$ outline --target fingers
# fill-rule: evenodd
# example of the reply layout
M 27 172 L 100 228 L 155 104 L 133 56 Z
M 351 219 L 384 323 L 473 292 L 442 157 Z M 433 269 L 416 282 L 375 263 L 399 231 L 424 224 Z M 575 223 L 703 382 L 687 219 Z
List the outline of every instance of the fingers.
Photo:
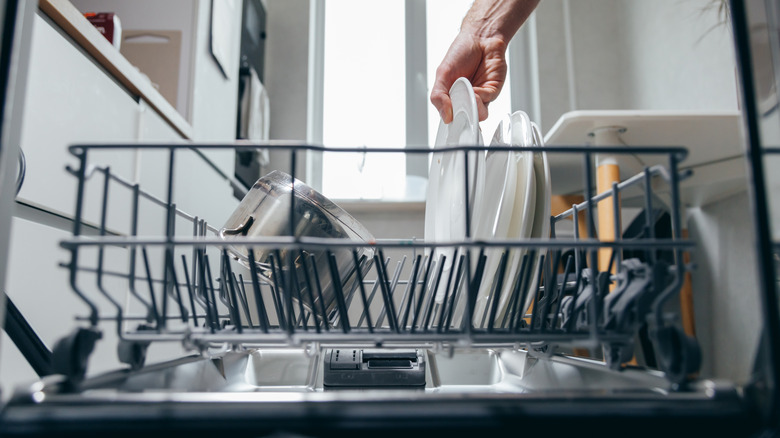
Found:
M 451 123 L 453 118 L 452 105 L 448 92 L 449 88 L 444 88 L 444 86 L 440 86 L 441 82 L 437 80 L 430 97 L 431 102 L 438 111 L 442 120 L 447 124 Z
M 485 41 L 476 39 L 473 35 L 460 33 L 450 47 L 444 59 L 436 71 L 436 78 L 431 93 L 430 100 L 439 113 L 443 121 L 448 124 L 452 122 L 453 116 L 452 102 L 449 93 L 450 88 L 459 77 L 466 77 L 472 84 L 477 100 L 478 114 L 481 122 L 488 117 L 487 105 L 496 99 L 505 80 L 507 68 L 504 53 L 506 45 L 499 41 Z
M 484 102 L 480 96 L 475 93 L 478 113 L 478 118 L 480 122 L 485 121 L 488 116 L 488 106 L 489 102 Z
M 484 82 L 482 83 L 476 82 L 473 87 L 475 95 L 480 99 L 486 104 L 492 102 L 498 98 L 502 85 L 502 81 L 492 81 L 488 82 Z

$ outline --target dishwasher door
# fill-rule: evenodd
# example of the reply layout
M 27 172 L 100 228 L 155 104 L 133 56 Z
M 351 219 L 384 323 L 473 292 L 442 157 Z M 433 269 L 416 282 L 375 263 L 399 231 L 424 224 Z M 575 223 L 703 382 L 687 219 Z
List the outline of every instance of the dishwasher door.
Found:
M 0 291 L 4 293 L 8 256 L 7 252 L 10 245 L 10 234 L 14 200 L 24 173 L 24 161 L 20 154 L 21 120 L 23 111 L 29 56 L 29 47 L 33 21 L 36 5 L 31 2 L 9 0 L 0 3 L 0 32 L 2 36 L 2 43 L 0 47 L 0 199 Z M 0 326 L 3 326 L 5 314 L 5 300 L 0 298 Z

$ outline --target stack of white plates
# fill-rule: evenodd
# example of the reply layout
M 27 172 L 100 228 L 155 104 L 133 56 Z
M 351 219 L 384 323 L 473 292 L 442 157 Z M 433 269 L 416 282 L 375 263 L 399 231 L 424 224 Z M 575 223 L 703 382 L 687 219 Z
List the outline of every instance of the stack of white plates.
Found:
M 425 225 L 425 241 L 456 242 L 466 237 L 466 214 L 470 219 L 470 236 L 477 240 L 504 240 L 545 239 L 549 237 L 551 189 L 547 154 L 522 151 L 489 151 L 469 155 L 469 174 L 468 193 L 465 179 L 465 154 L 461 152 L 434 154 L 430 170 Z M 495 289 L 505 249 L 497 248 L 486 248 L 483 274 L 475 305 L 473 323 L 476 327 L 487 327 L 492 302 L 498 297 L 494 327 L 500 326 L 520 272 L 523 258 L 530 251 L 517 247 L 506 254 L 503 283 L 500 292 Z M 460 78 L 453 86 L 450 93 L 452 99 L 454 119 L 450 125 L 440 123 L 435 147 L 481 145 L 475 101 L 472 86 L 465 78 Z M 505 117 L 499 125 L 491 141 L 490 146 L 542 146 L 542 141 L 537 128 L 521 110 Z M 433 254 L 438 264 L 444 255 L 446 260 L 442 277 L 447 279 L 455 247 L 439 248 Z M 535 278 L 529 288 L 523 311 L 531 304 L 538 285 Z M 545 251 L 539 250 L 532 261 L 532 272 L 537 273 L 540 261 Z M 459 322 L 465 300 L 461 296 L 454 320 Z M 446 282 L 442 281 L 437 292 L 437 303 L 442 301 Z M 478 252 L 473 252 L 471 267 L 473 273 L 478 263 Z M 466 213 L 465 200 L 468 195 L 470 211 Z

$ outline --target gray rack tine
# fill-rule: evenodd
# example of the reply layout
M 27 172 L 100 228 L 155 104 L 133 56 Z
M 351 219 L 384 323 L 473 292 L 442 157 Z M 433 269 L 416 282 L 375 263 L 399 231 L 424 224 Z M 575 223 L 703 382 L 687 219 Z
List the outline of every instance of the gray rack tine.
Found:
M 424 296 L 425 292 L 428 291 L 428 301 L 425 308 L 424 315 L 424 320 L 422 325 L 423 331 L 427 330 L 431 322 L 431 318 L 435 311 L 436 306 L 434 303 L 436 295 L 436 291 L 438 290 L 446 261 L 446 255 L 441 255 L 439 262 L 438 271 L 432 288 L 427 288 L 427 282 L 421 283 L 421 296 Z M 414 325 L 416 326 L 416 321 Z
M 553 314 L 553 318 L 550 325 L 552 330 L 553 329 L 557 328 L 560 312 L 561 314 L 562 303 L 565 292 L 567 282 L 569 275 L 571 271 L 572 260 L 573 256 L 569 255 L 566 259 L 563 277 L 557 296 L 557 302 L 556 309 Z
M 205 302 L 207 324 L 211 333 L 214 333 L 217 327 L 217 324 L 215 324 L 216 318 L 208 296 L 208 287 L 206 279 L 206 271 L 204 264 L 205 255 L 203 250 L 199 249 L 198 252 L 198 272 L 197 272 L 199 284 L 202 291 L 202 295 Z
M 405 292 L 401 302 L 403 307 L 406 299 L 405 307 L 401 325 L 402 329 L 406 329 L 409 316 L 413 308 L 417 278 L 415 277 L 411 283 L 407 283 L 407 290 L 409 291 L 408 300 L 406 298 L 407 293 Z M 428 257 L 428 263 L 423 275 L 424 275 L 423 284 L 427 283 L 433 260 L 433 257 Z M 416 323 L 417 313 L 420 313 L 418 308 L 412 323 L 412 327 Z M 420 296 L 420 304 L 422 301 L 423 295 L 421 291 Z
M 519 291 L 520 294 L 518 299 L 515 304 L 515 307 L 510 324 L 511 330 L 516 333 L 522 327 L 525 315 L 524 315 L 527 298 L 527 293 L 535 293 L 529 290 L 534 275 L 533 270 L 533 261 L 536 257 L 536 251 L 531 249 L 521 269 L 521 281 L 518 281 Z M 544 255 L 540 255 L 540 260 L 543 264 Z
M 188 293 L 189 300 L 192 313 L 193 321 L 194 326 L 198 327 L 197 311 L 195 305 L 193 288 L 190 280 L 189 275 L 186 257 L 183 253 L 181 256 L 182 260 L 182 265 L 184 273 L 184 276 Z
M 324 296 L 322 291 L 320 279 L 316 261 L 316 257 L 312 254 L 307 254 L 305 260 L 309 262 L 314 276 L 314 284 L 316 288 L 317 294 L 317 299 L 319 303 L 323 324 L 325 331 L 330 331 L 329 319 L 326 310 L 324 300 Z M 316 313 L 316 306 L 313 305 L 313 309 Z
M 378 274 L 377 279 L 373 283 L 372 290 L 368 298 L 368 308 L 372 305 L 376 293 L 379 289 L 380 283 L 378 280 Z M 361 327 L 365 318 L 365 312 L 360 318 L 357 326 Z M 377 259 L 372 258 L 372 263 L 375 267 L 375 270 L 378 272 L 379 267 L 373 262 Z M 375 327 L 379 327 L 382 322 L 377 322 Z M 380 310 L 380 315 L 384 314 L 383 312 L 384 308 Z M 389 259 L 388 259 L 386 263 L 389 263 Z
M 87 161 L 87 150 L 84 148 L 78 148 L 73 150 L 74 155 L 79 159 L 79 167 L 76 173 L 77 177 L 77 195 L 75 211 L 75 218 L 73 222 L 73 234 L 75 238 L 81 235 L 82 213 L 84 201 L 84 191 L 86 179 Z M 99 314 L 96 305 L 86 296 L 78 285 L 77 278 L 78 270 L 79 250 L 78 246 L 74 246 L 71 250 L 70 275 L 69 280 L 71 288 L 78 297 L 89 307 L 90 313 L 89 319 L 92 327 L 98 326 Z
M 128 289 L 131 295 L 135 297 L 146 309 L 147 313 L 147 322 L 153 322 L 155 318 L 151 306 L 138 292 L 135 285 L 136 275 L 137 247 L 132 245 L 129 249 L 129 261 L 128 284 Z M 139 211 L 140 187 L 137 183 L 132 185 L 131 229 L 130 232 L 131 236 L 137 236 Z
M 298 276 L 295 262 L 293 252 L 291 250 L 287 253 L 289 262 L 288 263 L 289 269 L 291 273 L 290 278 L 291 292 L 298 298 L 297 301 L 299 311 L 297 320 L 294 327 L 302 326 L 304 331 L 308 331 L 308 315 L 307 315 L 303 305 L 303 294 L 298 280 Z
M 480 247 L 479 255 L 475 272 L 469 283 L 467 283 L 467 295 L 466 310 L 462 323 L 464 331 L 469 332 L 474 328 L 474 323 L 473 318 L 475 315 L 475 308 L 477 296 L 484 272 L 486 262 L 485 247 Z
M 400 276 L 406 261 L 406 256 L 404 256 L 397 264 L 391 280 L 389 284 L 389 293 L 391 300 L 395 305 L 394 295 L 395 291 L 400 280 Z M 400 304 L 402 305 L 398 308 L 399 312 L 395 317 L 397 322 L 399 322 L 401 318 L 400 312 L 403 310 L 403 303 Z M 380 324 L 384 319 L 384 314 L 381 314 L 379 320 L 380 318 Z M 385 267 L 385 273 L 387 276 L 387 271 Z M 386 278 L 390 278 L 389 276 Z
M 421 286 L 414 318 L 412 322 L 412 329 L 416 326 L 419 315 L 422 309 L 422 305 L 425 295 L 425 287 L 432 279 L 431 273 L 435 271 L 437 264 L 432 255 L 427 258 L 429 259 L 423 277 Z M 412 293 L 417 286 L 416 283 L 412 285 Z M 410 304 L 413 300 L 413 295 L 410 299 Z M 405 317 L 405 319 L 408 315 L 408 311 Z M 404 322 L 404 326 L 406 325 Z
M 220 272 L 220 277 L 216 278 L 215 279 L 218 286 L 218 295 L 219 299 L 226 307 L 230 308 L 232 304 L 229 296 L 228 279 L 226 279 L 227 271 L 227 265 L 229 262 L 221 251 L 219 260 L 220 262 L 219 270 Z
M 280 275 L 284 282 L 284 297 L 283 306 L 286 312 L 286 321 L 288 325 L 288 333 L 293 334 L 296 326 L 295 309 L 293 304 L 294 284 L 297 282 L 295 276 L 294 262 L 288 259 L 287 272 L 284 271 L 285 262 L 279 250 L 275 248 L 274 252 L 276 255 L 279 262 Z M 293 195 L 293 204 L 294 202 L 294 193 Z M 294 187 L 294 179 L 293 181 L 293 189 Z
M 575 240 L 580 240 L 579 231 L 579 214 L 577 205 L 573 203 L 572 207 L 573 213 L 573 231 Z M 575 272 L 579 275 L 582 270 L 581 253 L 581 249 L 574 247 L 575 261 Z
M 491 278 L 486 278 L 483 280 L 490 283 L 490 289 L 493 293 L 488 294 L 488 299 L 485 305 L 485 307 L 482 313 L 482 318 L 479 324 L 479 328 L 484 328 L 489 316 L 489 313 L 495 301 L 497 306 L 497 295 L 500 295 L 500 291 L 503 285 L 504 276 L 505 272 L 504 271 L 506 264 L 506 258 L 508 254 L 508 250 L 506 248 L 502 253 L 500 261 L 501 266 L 498 272 L 498 277 Z M 492 323 L 491 325 L 491 332 L 492 330 Z
M 264 302 L 258 278 L 259 274 L 257 271 L 257 267 L 254 255 L 254 249 L 249 247 L 248 252 L 249 265 L 252 281 L 253 290 L 255 298 L 260 326 L 263 332 L 267 333 L 270 325 L 268 319 Z
M 550 306 L 556 298 L 557 282 L 557 274 L 562 256 L 561 251 L 559 250 L 554 252 L 553 257 L 548 257 L 552 264 L 551 267 L 549 262 L 545 265 L 552 270 L 545 270 L 544 277 L 544 301 L 539 307 L 538 311 L 540 320 L 538 326 L 540 332 L 544 332 L 548 323 Z
M 488 322 L 488 331 L 493 333 L 495 319 L 497 310 L 501 295 L 501 291 L 503 287 L 505 273 L 507 261 L 509 254 L 509 248 L 506 248 L 502 255 L 499 266 L 499 272 L 496 286 L 491 297 L 492 302 L 490 308 L 490 312 Z
M 182 303 L 180 288 L 173 259 L 173 255 L 172 251 L 166 249 L 166 267 L 170 272 L 171 283 L 172 283 L 175 294 L 174 298 L 178 304 L 180 312 L 180 316 L 182 320 L 182 322 L 186 324 L 188 321 L 188 313 L 184 306 L 183 301 Z
M 615 242 L 619 242 L 621 238 L 621 227 L 617 226 L 620 222 L 620 213 L 618 183 L 614 181 L 612 185 L 613 211 L 613 223 L 616 224 L 614 228 L 614 235 L 613 237 Z M 621 251 L 615 251 L 615 263 L 619 266 L 622 259 L 622 255 Z M 611 273 L 611 268 L 607 271 Z
M 455 275 L 456 269 L 460 274 L 460 267 L 464 256 L 458 254 L 458 248 L 455 248 L 448 278 L 444 291 L 440 308 L 437 327 L 437 332 L 441 333 L 447 314 L 447 309 L 449 298 L 449 292 L 453 283 L 453 276 Z M 438 283 L 432 291 L 434 296 L 438 294 Z M 434 253 L 435 248 L 431 248 L 431 254 Z M 456 268 L 456 262 L 458 265 Z
M 399 332 L 399 330 L 396 318 L 395 307 L 390 292 L 388 279 L 382 262 L 380 261 L 384 258 L 380 251 L 380 254 L 374 256 L 377 273 L 377 281 L 379 284 L 384 304 L 382 312 L 387 314 L 390 327 L 394 332 Z M 377 320 L 378 328 L 381 328 L 382 320 L 378 321 Z
M 534 294 L 533 306 L 533 310 L 531 314 L 531 321 L 529 327 L 530 331 L 533 332 L 536 326 L 535 322 L 540 311 L 540 307 L 541 294 L 544 294 L 542 287 L 538 287 L 537 290 L 530 291 Z M 546 284 L 542 285 L 544 280 L 545 284 L 548 277 L 544 275 L 545 267 L 545 262 L 550 259 L 544 253 L 540 257 L 540 262 L 536 277 L 537 281 L 534 283 L 541 286 L 546 286 Z
M 211 307 L 211 311 L 213 319 L 213 326 L 215 330 L 220 330 L 220 326 L 219 315 L 215 290 L 208 254 L 204 254 L 202 264 L 204 266 L 206 281 L 206 289 Z
M 123 310 L 121 306 L 108 292 L 105 288 L 103 282 L 104 250 L 104 246 L 100 246 L 98 250 L 97 273 L 97 287 L 101 294 L 116 308 L 117 312 L 116 320 L 117 326 L 117 332 L 120 338 L 122 338 L 122 324 Z M 102 203 L 99 236 L 106 236 L 106 228 L 108 196 L 110 177 L 110 170 L 106 167 L 102 195 Z
M 673 280 L 672 284 L 665 288 L 652 304 L 652 310 L 655 324 L 659 327 L 664 327 L 663 311 L 664 303 L 680 290 L 683 280 L 683 276 L 686 269 L 683 262 L 682 254 L 682 250 L 675 248 L 674 251 L 675 266 Z M 677 177 L 678 171 L 678 156 L 674 154 L 669 154 L 669 169 L 672 176 L 670 183 L 671 187 L 670 191 L 671 195 L 672 215 L 672 238 L 679 241 L 682 237 L 681 219 L 679 212 L 679 182 Z
M 272 294 L 277 316 L 278 324 L 280 328 L 286 328 L 288 327 L 282 302 L 281 296 L 280 294 L 284 293 L 281 289 L 283 288 L 284 280 L 281 269 L 276 257 L 273 254 L 269 256 L 274 280 L 274 286 L 272 290 L 273 294 Z
M 390 260 L 389 258 L 385 259 L 379 256 L 379 260 L 386 260 L 385 264 L 382 267 L 381 275 L 378 267 L 377 270 L 377 279 L 375 287 L 377 285 L 381 286 L 380 291 L 382 294 L 383 300 L 386 300 L 385 294 L 385 290 L 392 290 L 388 281 L 382 282 L 379 281 L 380 278 L 387 278 L 387 267 L 389 266 Z M 388 306 L 386 304 L 381 307 L 379 315 L 376 323 L 377 327 L 381 327 L 384 323 L 385 318 L 388 310 Z M 371 300 L 373 297 L 373 292 L 370 298 Z M 375 264 L 377 260 L 375 257 Z M 380 276 L 384 275 L 384 277 Z
M 245 315 L 248 326 L 253 329 L 254 327 L 249 308 L 245 285 L 243 277 L 240 273 L 237 278 L 235 272 L 233 275 L 233 280 L 238 286 L 237 290 L 239 294 L 239 298 Z
M 516 278 L 512 279 L 513 283 L 511 294 L 500 325 L 502 329 L 507 327 L 507 320 L 509 319 L 510 325 L 512 325 L 512 321 L 509 316 L 513 314 L 513 310 L 515 307 L 515 303 L 520 299 L 518 296 L 522 288 L 522 281 L 528 260 L 529 259 L 528 254 L 522 254 L 520 265 L 520 272 L 518 272 Z
M 331 251 L 327 251 L 327 258 L 328 258 L 331 275 L 331 281 L 334 287 L 336 301 L 338 309 L 339 319 L 339 323 L 344 333 L 348 333 L 351 327 L 349 321 L 348 312 L 345 301 L 340 277 L 336 257 Z
M 231 324 L 236 324 L 236 322 L 233 311 L 233 304 L 229 295 L 230 291 L 229 284 L 229 276 L 227 268 L 227 261 L 222 251 L 220 249 L 219 258 L 219 276 L 214 277 L 217 287 L 217 297 L 228 310 L 228 316 Z
M 363 280 L 363 276 L 360 268 L 359 270 L 360 263 L 357 252 L 354 248 L 352 251 L 353 260 L 357 269 L 357 281 L 364 309 L 363 314 L 367 320 L 367 325 L 369 333 L 373 333 L 374 329 L 372 320 L 370 312 L 370 306 L 367 297 Z M 362 320 L 362 315 L 361 319 L 357 326 L 360 327 Z
M 221 272 L 222 278 L 221 286 L 229 291 L 228 309 L 231 321 L 239 334 L 243 332 L 243 327 L 238 308 L 238 298 L 235 286 L 232 280 L 232 271 L 230 267 L 229 257 L 226 250 L 224 248 L 221 255 L 223 267 Z
M 449 300 L 448 309 L 444 323 L 443 328 L 449 331 L 452 325 L 452 320 L 454 315 L 454 311 L 460 297 L 460 292 L 463 287 L 464 281 L 464 271 L 468 271 L 470 269 L 466 266 L 468 263 L 468 258 L 466 253 L 460 257 L 456 275 L 451 299 Z M 442 329 L 440 320 L 440 326 L 438 330 L 440 333 Z
M 158 309 L 155 296 L 154 287 L 151 274 L 148 256 L 147 252 L 146 247 L 142 247 L 142 256 L 147 276 L 145 277 L 147 278 L 150 296 L 150 300 L 152 305 L 152 309 L 155 317 L 156 324 L 156 328 L 159 332 L 163 326 L 161 319 Z
M 592 183 L 593 179 L 592 172 L 592 161 L 590 152 L 586 151 L 584 155 L 584 179 L 586 208 L 587 228 L 589 238 L 593 238 L 595 221 L 594 218 L 594 203 L 593 199 L 594 195 Z M 589 302 L 590 332 L 591 339 L 597 339 L 597 325 L 598 317 L 597 313 L 600 306 L 600 293 L 597 279 L 598 267 L 598 254 L 596 248 L 590 248 L 590 261 L 587 266 L 592 266 L 592 270 L 594 274 L 594 293 Z
M 655 237 L 655 226 L 653 222 L 653 205 L 651 189 L 652 177 L 649 171 L 649 168 L 645 167 L 645 232 L 645 236 L 652 241 Z M 647 258 L 652 264 L 656 264 L 656 251 L 648 249 L 646 253 Z
M 302 250 L 299 251 L 299 256 L 302 266 L 302 271 L 304 275 L 305 285 L 311 307 L 311 314 L 313 318 L 314 326 L 316 332 L 321 333 L 320 320 L 317 314 L 316 302 L 314 297 L 313 288 L 309 272 L 309 266 L 307 262 L 307 254 Z M 302 295 L 300 299 L 303 299 Z
M 399 314 L 398 319 L 402 328 L 405 329 L 407 324 L 408 315 L 411 311 L 411 303 L 413 303 L 414 295 L 414 285 L 411 281 L 406 283 L 399 307 Z M 399 264 L 400 266 L 406 259 L 406 255 Z M 391 289 L 391 295 L 393 295 L 393 289 Z M 401 271 L 398 268 L 397 271 Z
M 192 283 L 194 287 L 195 293 L 194 299 L 204 310 L 208 312 L 208 302 L 206 294 L 205 284 L 198 279 L 199 271 L 201 270 L 202 254 L 206 248 L 193 245 L 192 258 Z M 205 235 L 206 226 L 204 221 L 200 220 L 196 217 L 194 221 L 195 236 L 201 236 Z

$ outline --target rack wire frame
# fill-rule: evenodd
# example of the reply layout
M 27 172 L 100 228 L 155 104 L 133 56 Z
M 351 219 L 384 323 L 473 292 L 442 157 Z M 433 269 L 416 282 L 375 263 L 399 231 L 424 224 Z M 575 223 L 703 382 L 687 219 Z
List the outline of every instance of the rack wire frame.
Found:
M 217 228 L 177 207 L 173 191 L 176 157 L 185 150 L 225 149 L 225 144 L 74 145 L 69 150 L 78 160 L 78 167 L 69 170 L 78 179 L 73 237 L 61 242 L 72 258 L 64 265 L 70 272 L 70 288 L 88 306 L 89 314 L 85 319 L 94 328 L 107 321 L 113 322 L 121 342 L 144 344 L 163 341 L 182 342 L 186 347 L 203 349 L 223 342 L 244 347 L 306 345 L 426 346 L 437 348 L 459 346 L 526 346 L 538 352 L 552 352 L 557 345 L 594 347 L 631 345 L 638 329 L 646 323 L 661 327 L 668 323 L 664 305 L 679 291 L 685 269 L 681 252 L 692 245 L 681 238 L 679 181 L 687 175 L 678 171 L 678 164 L 688 153 L 679 147 L 490 147 L 493 151 L 581 155 L 584 173 L 584 202 L 550 219 L 552 226 L 571 216 L 575 239 L 552 238 L 513 240 L 472 240 L 467 223 L 465 240 L 449 242 L 428 242 L 412 239 L 360 242 L 289 235 L 270 238 L 242 238 L 242 246 L 272 249 L 272 279 L 260 275 L 253 258 L 244 272 L 237 272 L 228 249 L 232 243 L 215 236 Z M 622 251 L 629 249 L 644 251 L 652 269 L 657 251 L 672 251 L 675 261 L 651 279 L 651 306 L 619 328 L 605 323 L 612 318 L 603 308 L 609 282 L 621 283 L 620 277 L 585 269 L 588 260 L 596 260 L 598 249 L 608 248 L 620 275 Z M 165 200 L 113 173 L 109 167 L 89 164 L 90 152 L 109 149 L 168 151 Z M 646 213 L 646 238 L 628 241 L 616 234 L 614 241 L 599 241 L 594 234 L 594 211 L 599 201 L 612 196 L 615 200 L 629 187 L 642 187 Z M 349 290 L 344 290 L 340 281 L 334 281 L 336 310 L 329 315 L 314 295 L 321 292 L 315 263 L 307 263 L 307 251 L 322 249 L 331 258 L 336 251 L 352 251 L 359 278 Z M 482 146 L 468 147 L 400 149 L 328 148 L 311 145 L 276 142 L 229 145 L 237 150 L 267 148 L 289 152 L 293 185 L 299 154 L 313 152 L 435 154 L 462 153 L 465 159 L 464 182 L 468 194 L 469 164 L 472 153 L 487 150 Z M 668 164 L 648 167 L 635 176 L 613 185 L 610 191 L 596 194 L 592 182 L 593 157 L 597 154 L 642 154 L 665 157 Z M 130 233 L 112 233 L 105 223 L 112 186 L 132 193 Z M 99 236 L 82 236 L 86 182 L 97 175 L 103 175 Z M 652 221 L 654 180 L 669 184 L 672 238 L 655 238 Z M 139 202 L 142 198 L 165 211 L 164 235 L 138 236 Z M 128 315 L 116 297 L 124 291 L 108 290 L 106 278 L 118 278 L 125 282 L 129 297 L 146 310 L 142 315 Z M 565 323 L 561 308 L 567 295 L 576 301 L 585 284 L 592 286 L 591 300 Z M 98 291 L 116 310 L 115 314 L 100 314 L 94 294 L 88 294 L 83 287 L 87 275 L 95 276 Z M 128 270 L 106 269 L 107 248 L 122 248 L 130 253 Z M 525 251 L 518 278 L 503 278 L 509 252 L 519 250 Z M 483 279 L 485 252 L 503 251 L 496 277 Z M 490 300 L 479 317 L 475 318 L 476 295 L 483 281 L 492 281 Z M 384 251 L 407 250 L 413 263 L 401 279 L 406 257 L 397 262 L 395 271 Z M 502 318 L 496 312 L 503 283 L 513 281 L 512 293 Z M 448 261 L 427 256 L 439 247 L 453 248 L 457 256 Z M 162 258 L 162 275 L 154 275 L 150 265 L 151 251 L 158 251 Z M 175 219 L 187 220 L 193 227 L 189 237 L 176 234 Z M 588 236 L 577 235 L 579 211 L 586 212 Z M 374 255 L 370 260 L 357 260 L 357 248 L 370 248 Z M 292 231 L 296 199 L 292 190 L 288 228 Z M 446 284 L 443 300 L 433 299 L 441 284 Z M 530 270 L 534 256 L 542 260 L 536 273 Z M 528 294 L 533 294 L 531 308 L 524 307 Z M 331 262 L 333 279 L 341 276 Z M 307 287 L 299 286 L 302 269 Z M 614 215 L 618 215 L 619 203 L 614 201 Z M 464 200 L 466 212 L 470 211 L 469 199 Z M 288 259 L 281 257 L 281 249 L 287 250 Z

